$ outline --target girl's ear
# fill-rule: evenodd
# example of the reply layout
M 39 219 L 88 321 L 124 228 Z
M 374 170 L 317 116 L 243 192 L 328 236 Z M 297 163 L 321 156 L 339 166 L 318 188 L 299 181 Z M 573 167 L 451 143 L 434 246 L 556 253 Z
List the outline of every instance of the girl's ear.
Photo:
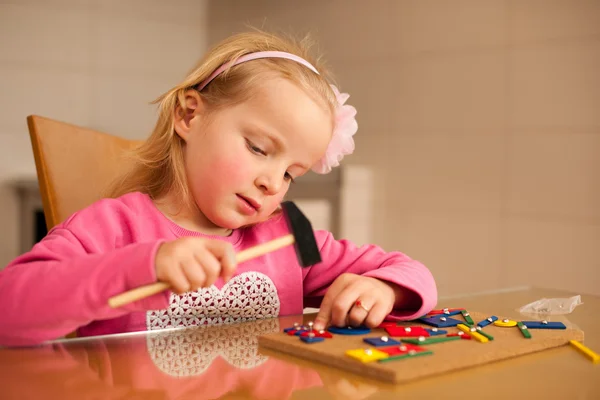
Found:
M 191 130 L 190 125 L 193 118 L 198 116 L 203 107 L 202 99 L 197 90 L 191 89 L 185 92 L 185 108 L 180 104 L 177 105 L 173 113 L 174 128 L 177 135 L 187 142 Z

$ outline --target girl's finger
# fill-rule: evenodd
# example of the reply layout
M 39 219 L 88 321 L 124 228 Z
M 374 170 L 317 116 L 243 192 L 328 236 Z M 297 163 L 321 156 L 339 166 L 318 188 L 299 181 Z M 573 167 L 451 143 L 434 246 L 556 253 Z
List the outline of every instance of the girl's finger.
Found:
M 205 272 L 202 267 L 193 257 L 181 263 L 183 271 L 188 282 L 189 287 L 188 291 L 191 290 L 196 290 L 200 288 L 205 287 L 205 283 L 207 278 Z
M 334 321 L 332 318 L 334 308 L 338 294 L 342 292 L 350 283 L 343 275 L 334 280 L 334 281 L 328 289 L 321 303 L 319 312 L 314 321 L 314 328 L 317 330 L 325 329 L 329 323 L 336 326 L 345 326 L 345 313 L 341 320 Z
M 167 274 L 166 280 L 170 285 L 173 292 L 177 294 L 182 294 L 190 290 L 191 290 L 192 286 L 185 273 L 183 267 L 179 262 L 168 269 Z
M 357 326 L 356 323 L 360 317 L 356 317 L 352 320 L 348 317 L 354 304 L 361 293 L 358 289 L 360 287 L 353 283 L 352 283 L 339 292 L 334 300 L 331 309 L 331 321 L 333 325 L 340 326 L 346 326 L 349 324 L 353 326 Z M 365 316 L 363 313 L 363 320 Z
M 237 267 L 237 264 L 233 247 L 230 243 L 220 240 L 209 240 L 204 242 L 204 249 L 208 250 L 218 261 L 220 264 L 220 270 L 219 274 L 224 280 L 226 282 L 234 275 Z
M 374 328 L 380 325 L 389 314 L 392 310 L 392 306 L 386 306 L 383 302 L 379 301 L 372 306 L 364 322 L 365 325 L 370 328 Z
M 205 281 L 203 287 L 208 287 L 212 286 L 219 277 L 221 273 L 221 263 L 208 249 L 204 249 L 195 253 L 195 261 L 199 264 L 205 275 Z
M 363 325 L 365 321 L 369 316 L 373 310 L 374 305 L 376 304 L 376 300 L 373 297 L 363 293 L 363 294 L 358 296 L 354 301 L 348 313 L 348 323 L 352 326 L 358 326 Z

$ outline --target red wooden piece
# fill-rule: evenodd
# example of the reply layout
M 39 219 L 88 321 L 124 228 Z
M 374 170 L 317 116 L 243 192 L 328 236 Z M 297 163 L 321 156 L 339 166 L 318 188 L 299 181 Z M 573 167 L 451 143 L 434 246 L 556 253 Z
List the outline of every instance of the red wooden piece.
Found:
M 407 343 L 403 343 L 403 344 L 399 346 L 383 347 L 378 347 L 377 350 L 387 353 L 391 356 L 405 354 L 412 350 L 419 352 L 426 351 L 427 349 L 421 347 L 416 345 Z
M 307 331 L 300 334 L 300 336 L 304 337 L 308 337 L 310 333 L 314 333 L 314 337 L 331 338 L 334 336 L 326 330 L 321 331 L 315 330 L 311 330 L 313 331 Z
M 443 314 L 446 312 L 444 311 L 452 312 L 457 311 L 461 311 L 466 310 L 463 308 L 448 308 L 450 309 L 432 310 L 426 315 L 430 316 Z
M 458 333 L 453 333 L 445 335 L 448 337 L 456 336 L 460 336 L 462 339 L 467 340 L 471 340 L 472 337 L 469 334 L 462 332 Z
M 377 328 L 384 329 L 388 327 L 396 327 L 397 325 L 397 323 L 395 322 L 389 321 L 385 321 L 381 323 Z
M 417 326 L 410 327 L 396 326 L 386 327 L 385 329 L 387 333 L 391 336 L 396 337 L 421 337 L 419 336 L 429 337 L 430 335 L 428 331 L 425 328 Z

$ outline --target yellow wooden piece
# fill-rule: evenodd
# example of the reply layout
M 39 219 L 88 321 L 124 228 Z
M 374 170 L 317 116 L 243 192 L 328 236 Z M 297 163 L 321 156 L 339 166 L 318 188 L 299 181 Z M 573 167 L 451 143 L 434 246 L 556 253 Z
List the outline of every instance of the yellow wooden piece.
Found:
M 390 357 L 387 353 L 374 349 L 360 349 L 355 349 L 346 351 L 346 355 L 353 358 L 365 363 L 376 361 L 382 359 Z
M 459 324 L 458 323 L 457 328 L 466 333 L 467 333 L 473 338 L 478 341 L 482 343 L 486 343 L 490 340 L 476 331 L 471 331 L 470 328 L 463 324 Z
M 504 327 L 512 327 L 517 326 L 517 321 L 510 320 L 506 320 L 506 322 L 503 321 L 505 320 L 497 320 L 493 322 L 495 326 Z
M 575 340 L 570 340 L 570 344 L 576 348 L 589 358 L 595 364 L 596 364 L 600 363 L 600 355 L 599 355 L 581 343 Z

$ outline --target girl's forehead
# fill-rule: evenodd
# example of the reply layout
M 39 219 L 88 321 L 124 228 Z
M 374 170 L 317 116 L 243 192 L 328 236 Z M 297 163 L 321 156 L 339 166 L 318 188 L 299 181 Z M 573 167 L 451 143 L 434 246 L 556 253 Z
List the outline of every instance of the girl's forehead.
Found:
M 326 103 L 325 99 L 320 99 L 315 93 L 311 93 L 307 90 L 288 80 L 280 78 L 281 79 L 267 79 L 249 99 L 253 104 L 254 107 L 262 108 L 266 111 L 272 112 L 264 115 L 274 119 L 284 119 L 290 123 L 296 122 L 305 125 L 309 124 L 318 125 L 325 123 L 333 124 L 333 115 Z
M 261 114 L 272 123 L 281 127 L 287 126 L 286 132 L 291 128 L 296 134 L 317 132 L 323 134 L 331 133 L 333 125 L 333 115 L 324 102 L 320 100 L 295 84 L 286 80 L 281 79 L 279 80 L 273 80 L 262 88 L 261 93 L 255 97 L 258 107 L 264 107 L 265 112 Z

